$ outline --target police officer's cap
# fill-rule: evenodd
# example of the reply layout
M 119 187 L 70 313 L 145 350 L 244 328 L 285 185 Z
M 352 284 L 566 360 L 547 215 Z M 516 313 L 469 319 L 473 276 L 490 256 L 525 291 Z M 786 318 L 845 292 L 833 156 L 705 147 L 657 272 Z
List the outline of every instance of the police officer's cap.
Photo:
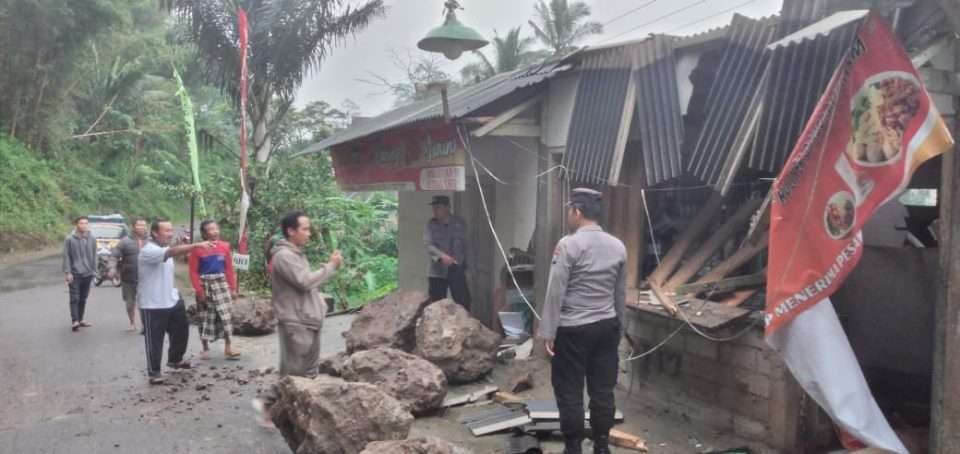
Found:
M 571 191 L 569 205 L 579 204 L 580 205 L 587 205 L 602 202 L 602 198 L 603 194 L 601 192 L 587 188 L 576 188 Z

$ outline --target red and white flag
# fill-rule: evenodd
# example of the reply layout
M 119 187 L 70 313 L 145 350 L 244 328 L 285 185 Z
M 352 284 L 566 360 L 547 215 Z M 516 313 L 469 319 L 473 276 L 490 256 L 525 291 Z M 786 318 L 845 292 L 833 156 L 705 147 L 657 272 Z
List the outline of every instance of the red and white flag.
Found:
M 898 195 L 908 184 L 914 171 L 925 161 L 950 149 L 954 142 L 901 44 L 884 19 L 872 14 L 863 19 L 856 38 L 836 72 L 773 187 L 767 289 L 766 340 L 780 354 L 800 384 L 834 420 L 851 449 L 857 443 L 904 454 L 908 453 L 890 426 L 874 400 L 853 351 L 829 299 L 860 260 L 863 246 L 861 230 L 877 208 Z
M 247 61 L 249 34 L 248 18 L 246 13 L 241 7 L 238 11 L 238 25 L 240 68 L 240 143 L 241 169 L 240 173 L 241 191 L 241 198 L 239 202 L 240 219 L 239 224 L 239 236 L 238 253 L 244 255 L 248 254 L 248 234 L 247 215 L 250 204 L 250 200 L 246 185 L 248 152 L 246 120 L 248 73 Z

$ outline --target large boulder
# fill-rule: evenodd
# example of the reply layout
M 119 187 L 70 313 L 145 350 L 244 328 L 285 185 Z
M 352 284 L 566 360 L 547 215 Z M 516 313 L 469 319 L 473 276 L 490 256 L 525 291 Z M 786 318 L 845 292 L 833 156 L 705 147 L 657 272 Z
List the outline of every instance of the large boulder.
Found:
M 350 356 L 350 355 L 344 352 L 340 352 L 335 354 L 330 354 L 321 356 L 319 361 L 318 370 L 319 374 L 326 374 L 335 377 L 341 377 L 346 363 Z
M 322 376 L 316 379 L 296 377 L 284 377 L 277 385 L 278 400 L 271 408 L 272 419 L 293 452 L 297 454 L 356 454 L 373 441 L 406 439 L 414 418 L 401 403 L 373 384 L 346 382 L 340 379 Z
M 416 323 L 428 301 L 427 295 L 418 291 L 398 291 L 377 301 L 366 304 L 353 321 L 349 330 L 343 334 L 346 341 L 346 348 L 349 353 L 381 347 L 389 347 L 409 352 L 413 351 L 415 344 L 415 331 Z
M 470 451 L 451 444 L 438 438 L 430 437 L 423 437 L 404 440 L 394 441 L 384 441 L 372 442 L 359 454 L 469 454 Z
M 349 381 L 358 381 L 376 385 L 406 405 L 414 415 L 423 415 L 441 407 L 447 392 L 447 380 L 443 371 L 433 364 L 421 358 L 399 350 L 388 348 L 379 348 L 355 353 L 346 362 L 342 371 L 343 378 Z
M 256 336 L 269 334 L 275 331 L 277 319 L 270 299 L 241 297 L 234 301 L 232 308 L 232 319 L 234 334 L 246 336 Z
M 270 299 L 239 297 L 231 305 L 231 312 L 234 334 L 244 336 L 256 336 L 269 334 L 275 331 L 277 321 Z M 189 305 L 186 310 L 189 322 L 195 325 L 199 325 L 202 317 L 197 304 Z
M 443 370 L 451 384 L 469 383 L 478 380 L 491 371 L 496 363 L 496 353 L 501 341 L 501 336 L 485 327 L 482 323 L 474 318 L 461 306 L 450 300 L 443 300 L 429 305 L 424 311 L 416 327 L 416 345 L 415 354 L 435 364 Z

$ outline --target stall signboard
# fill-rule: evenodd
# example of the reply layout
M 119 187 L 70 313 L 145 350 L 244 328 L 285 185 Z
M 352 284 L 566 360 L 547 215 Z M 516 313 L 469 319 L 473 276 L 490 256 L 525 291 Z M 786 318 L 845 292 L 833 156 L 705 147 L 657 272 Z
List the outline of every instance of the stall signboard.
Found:
M 343 191 L 465 191 L 465 170 L 466 154 L 454 127 L 445 125 L 437 128 L 400 130 L 375 139 L 333 148 L 332 157 L 337 182 Z

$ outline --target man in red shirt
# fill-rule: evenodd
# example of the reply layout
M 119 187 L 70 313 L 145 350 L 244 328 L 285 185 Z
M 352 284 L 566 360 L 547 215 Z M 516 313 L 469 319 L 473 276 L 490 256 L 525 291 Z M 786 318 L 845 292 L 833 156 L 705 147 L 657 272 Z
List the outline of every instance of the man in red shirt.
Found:
M 219 226 L 215 221 L 207 220 L 200 224 L 201 235 L 204 240 L 212 243 L 213 247 L 193 250 L 188 259 L 189 274 L 195 293 L 200 316 L 199 330 L 203 349 L 201 359 L 209 359 L 209 343 L 222 337 L 225 343 L 224 350 L 225 359 L 236 360 L 241 354 L 231 348 L 232 326 L 231 304 L 237 293 L 237 279 L 233 268 L 230 244 L 220 240 Z

